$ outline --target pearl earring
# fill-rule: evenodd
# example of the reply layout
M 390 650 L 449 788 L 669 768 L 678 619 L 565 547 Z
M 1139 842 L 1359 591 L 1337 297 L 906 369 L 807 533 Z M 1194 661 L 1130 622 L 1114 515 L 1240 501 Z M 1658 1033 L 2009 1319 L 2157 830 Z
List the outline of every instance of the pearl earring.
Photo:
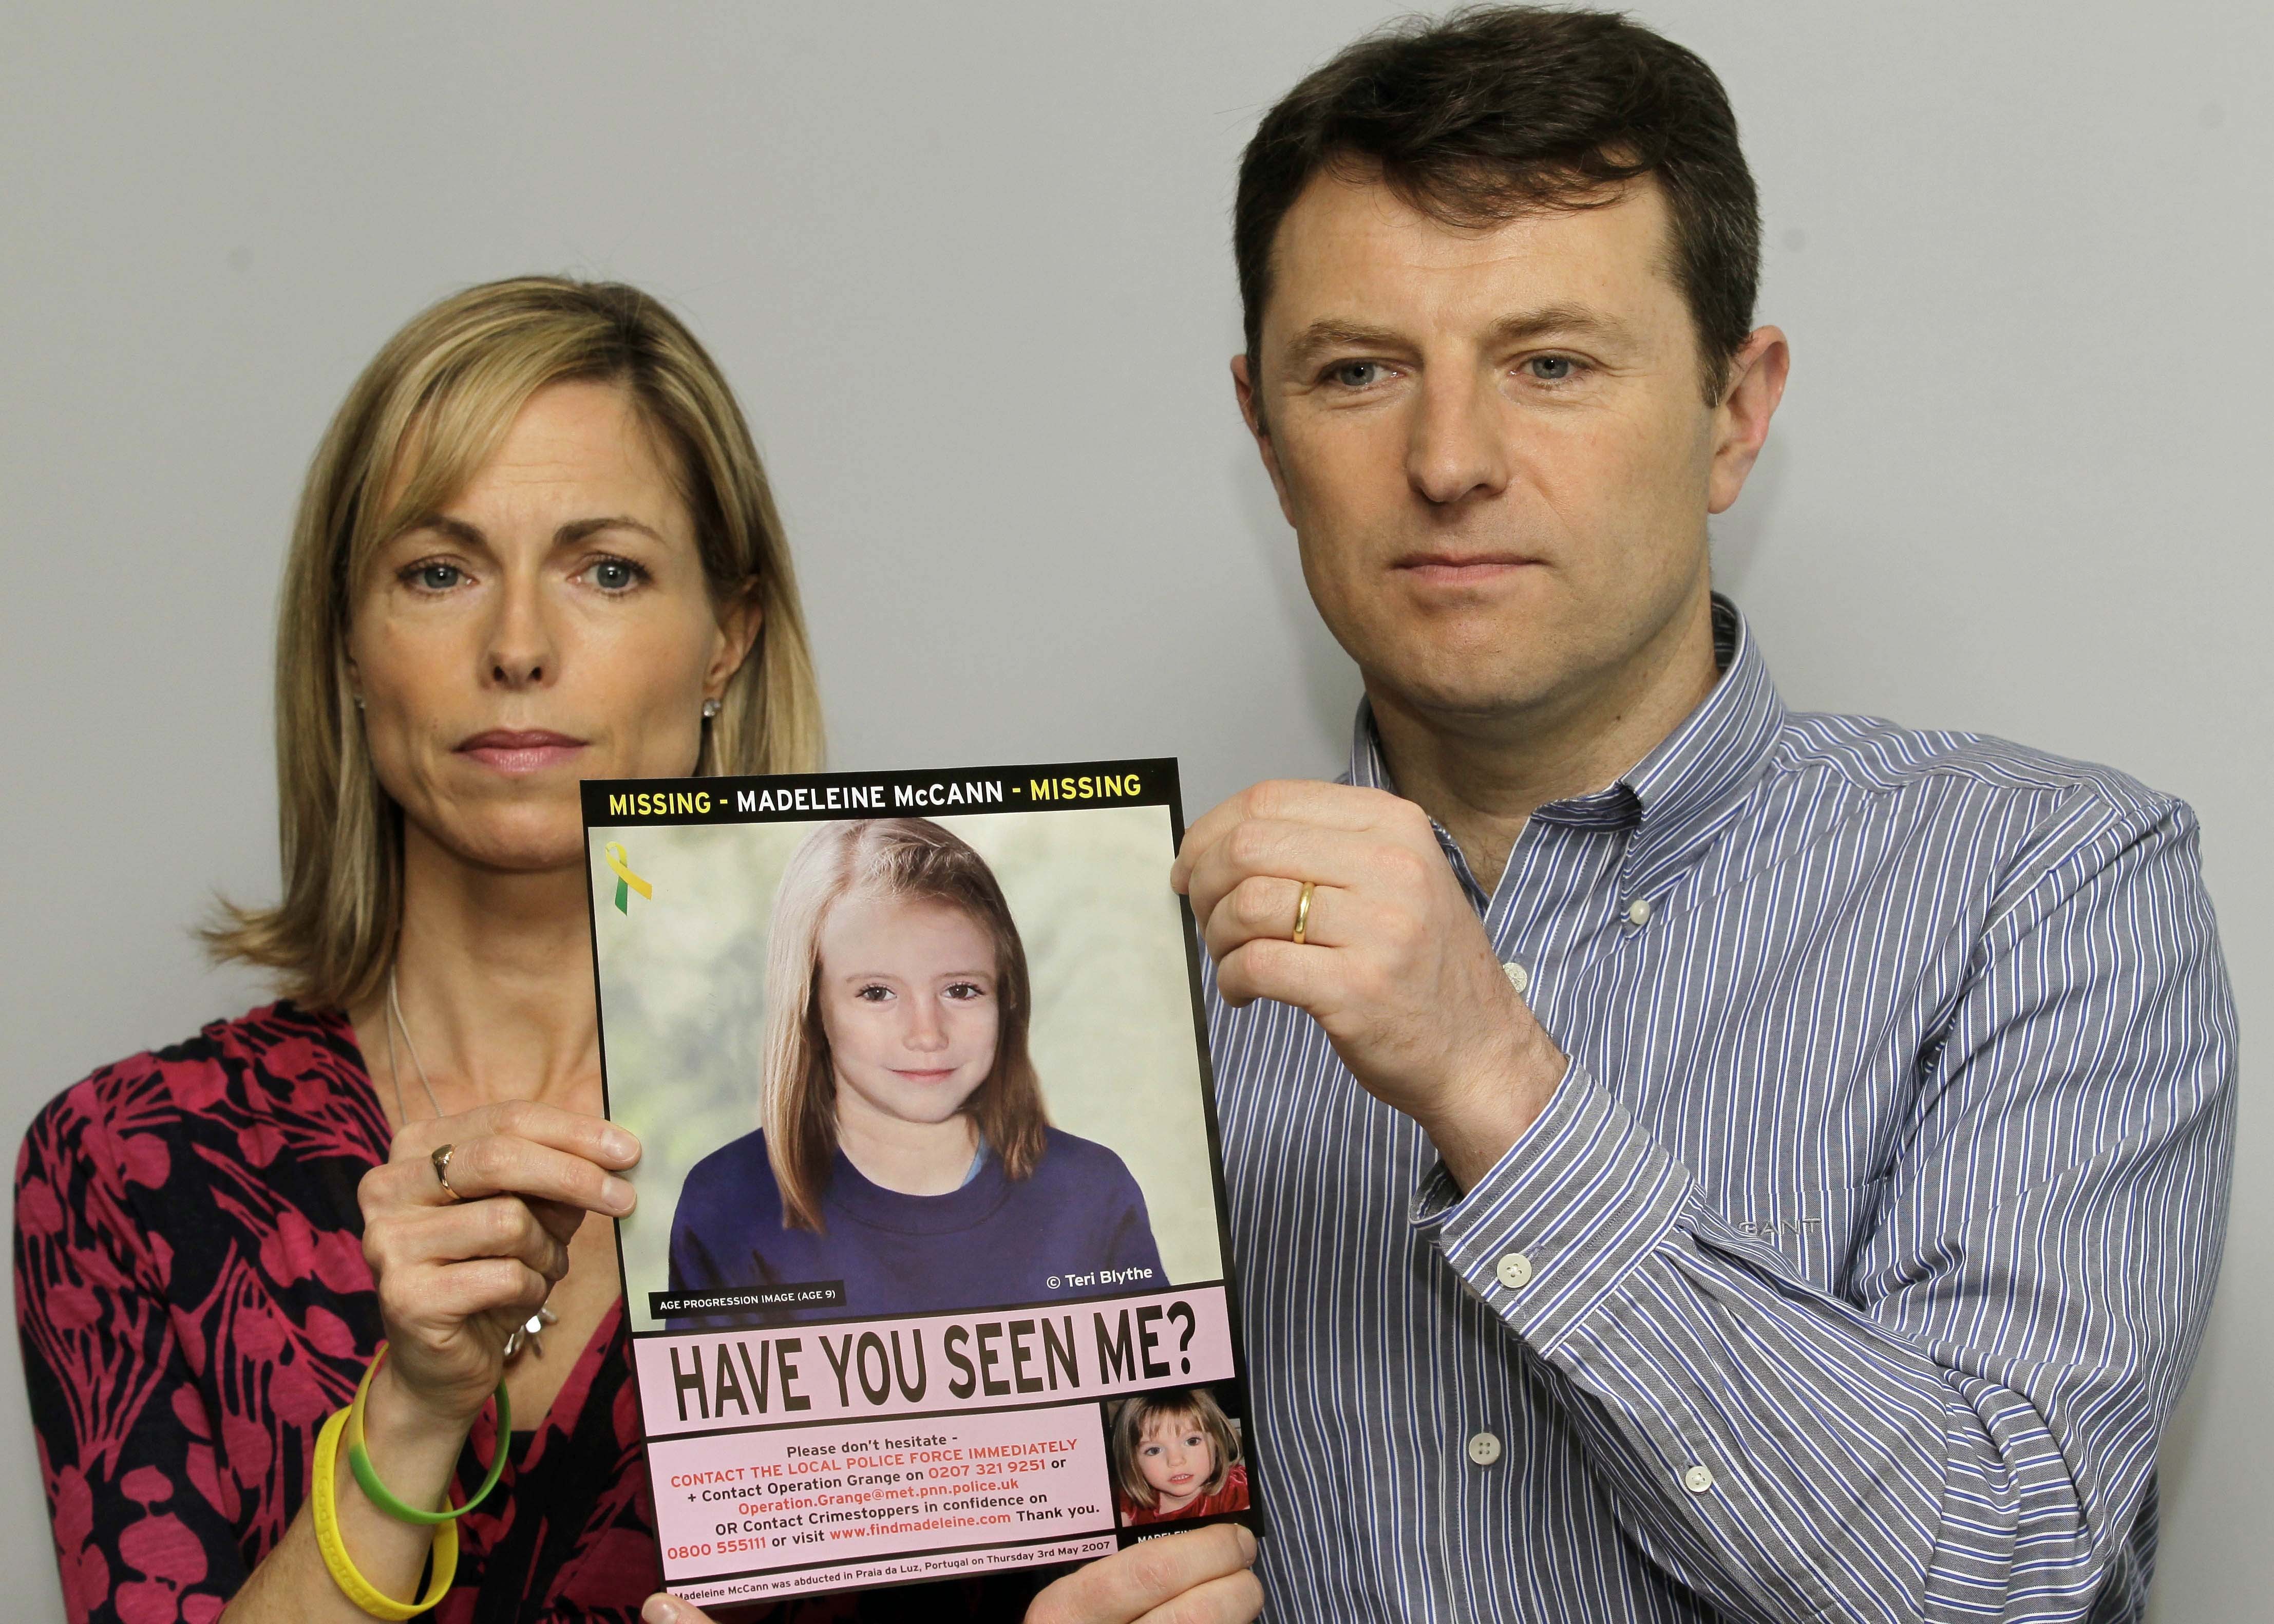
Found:
M 714 697 L 704 699 L 702 707 L 702 716 L 706 720 L 713 718 L 719 714 L 721 709 L 721 701 Z

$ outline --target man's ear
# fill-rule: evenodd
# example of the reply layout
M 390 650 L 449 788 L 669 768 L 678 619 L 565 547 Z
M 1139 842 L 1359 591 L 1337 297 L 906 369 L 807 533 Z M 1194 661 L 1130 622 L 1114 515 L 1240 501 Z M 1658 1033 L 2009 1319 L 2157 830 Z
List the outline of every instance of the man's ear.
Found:
M 1231 367 L 1239 410 L 1254 440 L 1275 491 L 1284 517 L 1291 527 L 1295 524 L 1285 482 L 1268 424 L 1263 417 L 1247 356 L 1244 352 L 1231 357 Z
M 1713 447 L 1709 481 L 1707 512 L 1721 515 L 1735 503 L 1766 441 L 1773 417 L 1784 392 L 1790 365 L 1789 348 L 1784 335 L 1774 326 L 1756 328 L 1729 363 L 1730 383 L 1714 413 Z

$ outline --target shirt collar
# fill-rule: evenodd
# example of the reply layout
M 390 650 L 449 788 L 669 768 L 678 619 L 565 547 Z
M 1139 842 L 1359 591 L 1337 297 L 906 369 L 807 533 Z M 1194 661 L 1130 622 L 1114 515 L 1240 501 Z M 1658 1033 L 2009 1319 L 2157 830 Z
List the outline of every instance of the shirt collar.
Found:
M 1604 790 L 1544 805 L 1533 815 L 1537 822 L 1583 831 L 1633 831 L 1622 887 L 1645 896 L 1717 831 L 1760 771 L 1786 713 L 1744 617 L 1731 601 L 1717 593 L 1712 598 L 1713 635 L 1721 677 L 1695 710 L 1635 766 Z M 1348 780 L 1359 786 L 1396 790 L 1382 750 L 1369 702 L 1360 701 L 1354 732 Z

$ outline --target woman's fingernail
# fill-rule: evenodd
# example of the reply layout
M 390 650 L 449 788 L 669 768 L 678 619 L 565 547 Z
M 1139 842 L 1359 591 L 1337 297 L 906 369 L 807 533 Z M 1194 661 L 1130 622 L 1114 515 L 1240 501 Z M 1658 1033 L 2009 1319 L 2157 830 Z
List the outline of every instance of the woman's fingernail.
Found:
M 644 1624 L 675 1624 L 681 1615 L 675 1602 L 667 1596 L 659 1593 L 651 1597 L 643 1606 L 641 1616 Z
M 1235 1524 L 1245 1560 L 1252 1565 L 1258 1554 L 1258 1543 L 1253 1531 L 1244 1525 Z
M 631 1134 L 619 1129 L 611 1129 L 604 1135 L 603 1143 L 605 1153 L 617 1161 L 629 1162 L 636 1159 L 639 1153 L 638 1142 Z
M 620 1214 L 628 1214 L 633 1209 L 636 1199 L 636 1190 L 629 1182 L 621 1178 L 610 1177 L 604 1185 L 604 1196 L 610 1209 Z

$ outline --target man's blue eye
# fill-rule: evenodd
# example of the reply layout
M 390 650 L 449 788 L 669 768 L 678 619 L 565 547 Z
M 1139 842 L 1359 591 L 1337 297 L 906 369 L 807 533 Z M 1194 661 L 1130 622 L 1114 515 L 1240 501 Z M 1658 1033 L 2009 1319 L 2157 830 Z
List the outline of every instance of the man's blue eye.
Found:
M 1570 357 L 1559 356 L 1535 357 L 1527 364 L 1536 378 L 1545 381 L 1560 381 L 1567 380 L 1574 372 L 1574 364 Z
M 1363 387 L 1378 380 L 1379 364 L 1363 361 L 1352 361 L 1339 364 L 1333 369 L 1332 375 L 1336 381 L 1352 387 Z

